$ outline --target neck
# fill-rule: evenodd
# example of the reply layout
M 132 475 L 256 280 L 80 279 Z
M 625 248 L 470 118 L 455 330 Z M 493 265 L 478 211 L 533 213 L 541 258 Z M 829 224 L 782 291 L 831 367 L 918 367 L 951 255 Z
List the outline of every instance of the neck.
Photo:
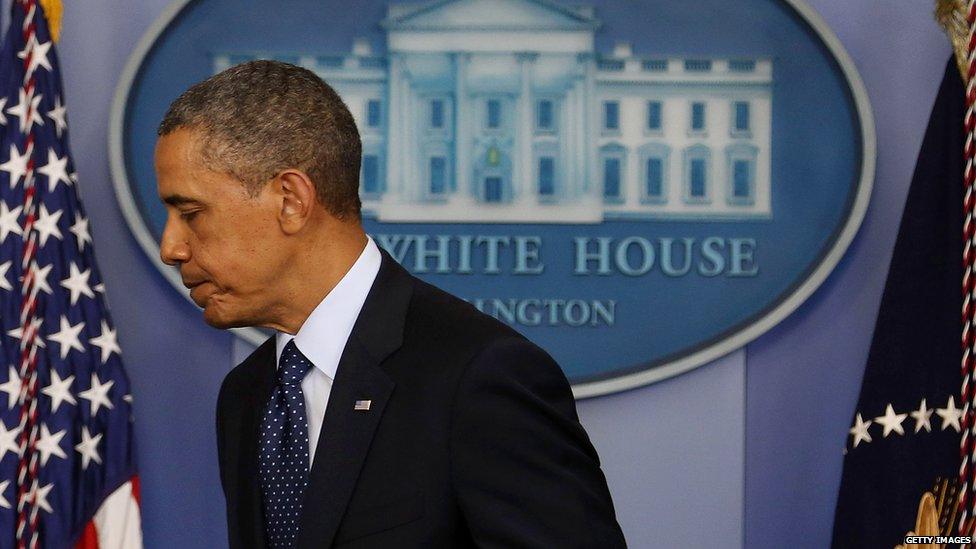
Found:
M 301 246 L 302 252 L 296 256 L 287 269 L 288 278 L 278 281 L 281 298 L 278 309 L 273 316 L 274 320 L 263 326 L 295 335 L 308 317 L 323 299 L 331 292 L 360 256 L 367 242 L 367 237 L 359 224 L 345 223 L 335 221 L 323 230 L 315 231 Z

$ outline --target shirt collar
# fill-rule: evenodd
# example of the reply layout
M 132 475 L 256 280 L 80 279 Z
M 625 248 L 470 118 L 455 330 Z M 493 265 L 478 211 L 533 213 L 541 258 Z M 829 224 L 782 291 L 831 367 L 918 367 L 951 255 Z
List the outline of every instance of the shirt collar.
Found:
M 276 332 L 276 355 L 279 361 L 285 345 L 293 339 L 298 348 L 315 367 L 334 380 L 340 357 L 371 286 L 379 270 L 381 262 L 381 255 L 373 239 L 367 234 L 367 243 L 357 260 L 335 286 L 315 308 L 294 336 L 283 332 Z

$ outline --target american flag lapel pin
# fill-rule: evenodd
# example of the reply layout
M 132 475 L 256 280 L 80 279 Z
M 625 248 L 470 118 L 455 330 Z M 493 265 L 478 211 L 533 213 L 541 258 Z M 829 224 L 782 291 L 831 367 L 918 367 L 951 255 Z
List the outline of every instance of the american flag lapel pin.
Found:
M 369 411 L 371 404 L 371 400 L 358 400 L 355 402 L 354 409 L 356 411 Z

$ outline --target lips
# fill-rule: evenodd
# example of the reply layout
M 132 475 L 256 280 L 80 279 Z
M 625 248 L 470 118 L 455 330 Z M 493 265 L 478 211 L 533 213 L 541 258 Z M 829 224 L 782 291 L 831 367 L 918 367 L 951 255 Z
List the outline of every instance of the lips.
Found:
M 209 281 L 205 280 L 196 280 L 192 281 L 184 281 L 183 284 L 189 289 L 190 297 L 197 305 L 203 307 L 206 301 L 206 293 L 202 291 Z
M 204 279 L 190 279 L 182 278 L 182 282 L 184 286 L 191 290 L 195 287 L 208 281 Z

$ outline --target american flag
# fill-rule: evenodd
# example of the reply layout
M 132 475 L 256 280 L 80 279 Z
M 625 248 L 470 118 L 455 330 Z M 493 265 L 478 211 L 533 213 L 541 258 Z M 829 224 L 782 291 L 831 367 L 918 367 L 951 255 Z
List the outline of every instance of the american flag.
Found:
M 101 278 L 93 253 L 89 223 L 78 196 L 77 179 L 69 152 L 65 102 L 51 28 L 40 3 L 35 0 L 14 0 L 0 60 L 0 330 L 0 509 L 0 548 L 69 547 L 138 548 L 142 545 L 129 380 L 124 371 L 116 332 L 106 302 Z M 61 10 L 55 1 L 43 1 L 53 14 Z

